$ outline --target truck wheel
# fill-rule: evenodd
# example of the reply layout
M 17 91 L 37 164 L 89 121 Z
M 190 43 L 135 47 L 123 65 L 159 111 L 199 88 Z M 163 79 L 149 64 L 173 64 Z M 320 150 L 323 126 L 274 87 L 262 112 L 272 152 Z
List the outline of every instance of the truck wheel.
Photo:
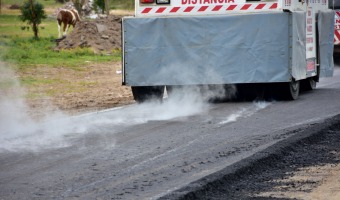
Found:
M 164 86 L 133 86 L 131 87 L 133 96 L 135 101 L 139 103 L 142 103 L 149 100 L 157 100 L 161 101 L 163 97 L 164 91 Z
M 283 90 L 283 98 L 286 100 L 294 100 L 298 99 L 299 94 L 300 90 L 300 82 L 298 81 L 292 80 L 292 81 L 288 83 L 284 83 L 282 90 Z
M 311 77 L 312 78 L 308 78 L 302 81 L 301 84 L 301 89 L 305 91 L 310 91 L 315 89 L 316 87 L 316 81 Z

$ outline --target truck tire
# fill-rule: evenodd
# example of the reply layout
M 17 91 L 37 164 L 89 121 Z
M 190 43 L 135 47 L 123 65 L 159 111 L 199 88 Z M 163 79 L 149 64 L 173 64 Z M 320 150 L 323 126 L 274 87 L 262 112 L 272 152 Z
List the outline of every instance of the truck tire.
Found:
M 157 100 L 161 101 L 163 97 L 164 91 L 164 86 L 132 86 L 131 88 L 133 96 L 135 101 L 139 103 L 144 103 L 142 102 L 153 100 Z
M 304 91 L 310 91 L 315 89 L 316 87 L 316 82 L 313 77 L 311 77 L 306 79 L 302 81 L 301 82 L 301 89 Z
M 300 82 L 298 81 L 292 80 L 291 82 L 287 83 L 283 83 L 282 88 L 283 99 L 286 100 L 294 100 L 298 99 L 298 98 L 300 91 Z

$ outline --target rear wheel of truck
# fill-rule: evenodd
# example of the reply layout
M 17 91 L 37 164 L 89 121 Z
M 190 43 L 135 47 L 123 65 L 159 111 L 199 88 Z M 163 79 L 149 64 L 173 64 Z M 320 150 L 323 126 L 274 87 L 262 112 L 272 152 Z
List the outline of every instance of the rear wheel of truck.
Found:
M 300 82 L 298 81 L 292 80 L 291 82 L 287 83 L 283 83 L 282 88 L 281 86 L 283 96 L 282 96 L 284 100 L 294 100 L 298 99 L 298 98 L 300 91 Z
M 142 103 L 146 101 L 153 100 L 157 100 L 161 101 L 163 97 L 164 91 L 164 86 L 133 86 L 131 87 L 133 96 L 135 101 L 139 103 Z
M 313 77 L 309 77 L 311 78 L 308 78 L 302 81 L 301 84 L 301 89 L 304 91 L 310 91 L 315 89 L 316 87 L 316 82 Z

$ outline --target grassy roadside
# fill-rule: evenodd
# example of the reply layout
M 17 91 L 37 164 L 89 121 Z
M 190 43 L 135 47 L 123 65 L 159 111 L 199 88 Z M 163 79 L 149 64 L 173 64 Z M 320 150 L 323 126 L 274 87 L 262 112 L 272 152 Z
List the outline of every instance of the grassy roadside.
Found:
M 33 33 L 30 26 L 20 21 L 17 15 L 0 15 L 0 55 L 3 61 L 19 65 L 19 69 L 36 65 L 44 65 L 52 67 L 63 65 L 65 67 L 74 67 L 80 63 L 89 62 L 99 62 L 120 61 L 120 52 L 116 51 L 112 52 L 112 55 L 102 54 L 94 54 L 91 49 L 87 48 L 61 51 L 54 51 L 55 44 L 54 40 L 57 36 L 57 28 L 55 19 L 47 18 L 39 27 L 39 31 L 40 39 L 38 40 L 33 39 Z
M 108 53 L 96 54 L 89 48 L 79 48 L 70 50 L 54 51 L 56 44 L 54 40 L 58 37 L 58 32 L 55 18 L 49 17 L 43 20 L 39 27 L 39 40 L 33 39 L 33 32 L 30 26 L 19 20 L 19 10 L 9 10 L 8 6 L 16 3 L 20 6 L 21 0 L 3 0 L 2 14 L 0 16 L 0 68 L 8 68 L 14 71 L 16 78 L 19 82 L 26 90 L 25 97 L 27 101 L 38 102 L 42 99 L 50 99 L 53 101 L 59 101 L 58 106 L 63 107 L 64 102 L 66 102 L 68 97 L 72 98 L 73 104 L 68 107 L 78 107 L 77 103 L 82 99 L 81 94 L 89 91 L 89 87 L 91 87 L 91 94 L 95 94 L 95 87 L 100 88 L 104 82 L 106 86 L 105 93 L 109 93 L 112 77 L 119 68 L 118 66 L 112 67 L 114 63 L 119 63 L 121 59 L 121 52 L 117 50 Z M 61 5 L 56 4 L 54 0 L 38 1 L 45 5 L 45 9 L 50 12 Z M 0 93 L 5 90 L 12 89 L 12 84 L 0 80 Z M 100 77 L 103 71 L 107 71 L 102 79 Z M 116 82 L 120 84 L 119 77 Z M 63 102 L 59 99 L 62 98 Z

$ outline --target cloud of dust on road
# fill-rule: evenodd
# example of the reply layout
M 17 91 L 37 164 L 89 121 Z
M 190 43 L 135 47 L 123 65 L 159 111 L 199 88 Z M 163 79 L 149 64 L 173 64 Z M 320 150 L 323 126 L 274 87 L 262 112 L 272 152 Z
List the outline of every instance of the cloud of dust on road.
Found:
M 221 125 L 230 123 L 235 122 L 240 118 L 244 118 L 249 117 L 256 113 L 258 111 L 264 109 L 270 105 L 272 103 L 261 101 L 257 102 L 254 102 L 252 106 L 242 108 L 238 111 L 229 115 L 226 119 L 218 123 Z
M 91 131 L 95 131 L 98 127 L 107 126 L 115 126 L 117 130 L 122 127 L 145 123 L 152 121 L 156 121 L 169 120 L 177 118 L 181 118 L 190 116 L 202 113 L 209 109 L 209 105 L 203 98 L 199 91 L 195 88 L 190 87 L 190 89 L 186 88 L 182 88 L 173 90 L 170 97 L 163 99 L 163 101 L 156 100 L 152 100 L 139 104 L 134 104 L 123 108 L 119 108 L 102 112 L 97 114 L 88 115 L 83 118 L 92 123 Z
M 71 117 L 66 115 L 59 111 L 46 113 L 44 118 L 38 120 L 33 118 L 28 114 L 29 108 L 25 101 L 25 90 L 21 86 L 14 72 L 2 63 L 0 66 L 0 126 L 0 151 L 37 151 L 47 148 L 58 148 L 70 146 L 69 140 L 85 134 L 112 134 L 128 126 L 145 123 L 150 121 L 165 120 L 193 115 L 203 112 L 208 109 L 208 104 L 205 102 L 200 93 L 195 90 L 175 90 L 171 98 L 167 98 L 162 102 L 156 101 L 152 101 L 141 104 L 136 104 L 121 108 L 113 109 L 102 112 L 85 114 L 85 115 Z
M 73 131 L 77 127 L 70 126 L 71 122 L 60 112 L 56 112 L 48 114 L 43 119 L 39 120 L 34 119 L 28 114 L 29 108 L 25 101 L 25 96 L 26 94 L 24 89 L 21 85 L 14 72 L 7 66 L 4 63 L 0 62 L 0 136 L 0 151 L 5 150 L 9 151 L 26 150 L 36 150 L 42 147 L 61 147 L 66 145 L 63 138 L 66 133 Z
M 52 112 L 48 111 L 43 119 L 38 120 L 34 119 L 28 114 L 29 108 L 25 101 L 25 92 L 23 88 L 16 77 L 15 73 L 2 63 L 0 65 L 0 150 L 11 151 L 37 151 L 47 148 L 59 148 L 71 145 L 70 140 L 88 134 L 95 134 L 100 135 L 113 134 L 118 132 L 129 126 L 146 123 L 152 121 L 170 120 L 176 118 L 182 118 L 203 113 L 209 109 L 208 100 L 225 96 L 233 96 L 236 89 L 232 86 L 226 90 L 225 86 L 194 86 L 177 88 L 172 91 L 170 96 L 162 101 L 151 101 L 140 104 L 136 104 L 120 108 L 117 108 L 95 113 L 90 113 L 78 116 L 70 117 L 59 111 Z
M 168 98 L 163 99 L 163 102 L 152 100 L 141 104 L 137 104 L 116 110 L 113 112 L 107 112 L 90 120 L 94 123 L 95 127 L 102 125 L 106 125 L 119 124 L 120 126 L 144 123 L 151 121 L 169 120 L 171 119 L 185 117 L 203 113 L 209 109 L 209 101 L 214 100 L 220 100 L 224 98 L 232 98 L 236 93 L 236 87 L 233 85 L 214 84 L 216 85 L 208 84 L 211 82 L 222 83 L 223 81 L 218 73 L 212 70 L 212 67 L 206 67 L 199 70 L 200 75 L 184 63 L 177 63 L 167 66 L 163 66 L 161 70 L 150 75 L 149 79 L 154 81 L 155 83 L 164 84 L 163 78 L 170 77 L 172 82 L 181 85 L 187 85 L 185 86 L 174 86 L 171 90 L 167 90 Z M 192 83 L 202 83 L 202 85 L 196 86 Z M 204 73 L 204 80 L 201 80 Z

